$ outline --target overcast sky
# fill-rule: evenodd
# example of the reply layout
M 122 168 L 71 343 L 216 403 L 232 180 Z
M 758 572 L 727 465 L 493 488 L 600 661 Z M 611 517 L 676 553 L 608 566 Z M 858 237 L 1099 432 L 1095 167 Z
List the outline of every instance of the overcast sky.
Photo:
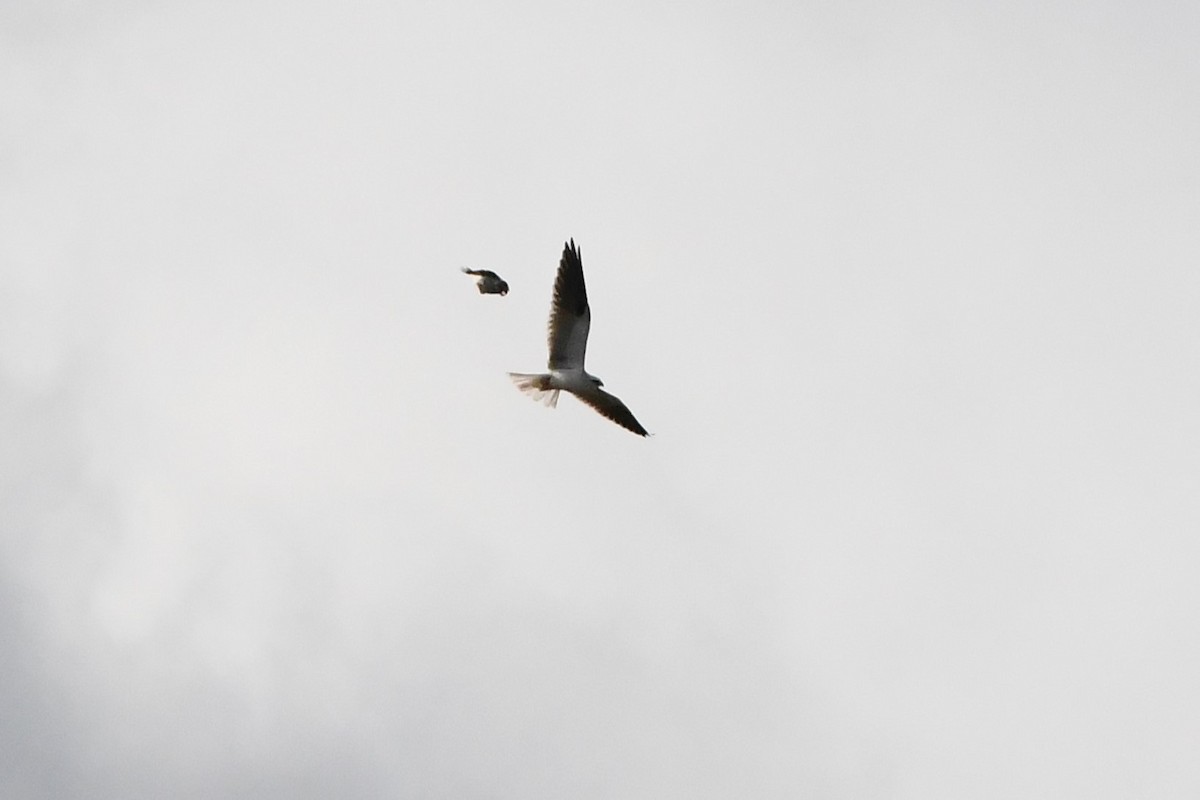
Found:
M 0 5 L 0 788 L 3 798 L 584 798 L 1195 798 L 1200 787 L 1200 5 L 1188 2 L 517 3 L 17 0 Z M 569 236 L 581 246 L 593 316 L 587 364 L 655 436 L 635 437 L 567 396 L 551 411 L 517 393 L 504 373 L 541 369 L 553 273 Z M 508 297 L 479 296 L 461 266 L 495 269 L 512 285 Z

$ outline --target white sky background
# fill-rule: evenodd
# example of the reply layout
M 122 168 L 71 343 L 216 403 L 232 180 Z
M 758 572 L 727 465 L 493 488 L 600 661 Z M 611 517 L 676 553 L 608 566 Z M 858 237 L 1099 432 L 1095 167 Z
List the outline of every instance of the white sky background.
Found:
M 602 798 L 1184 798 L 1200 793 L 1200 543 L 1200 8 L 1192 3 L 614 5 L 276 2 L 92 4 L 13 2 L 0 7 L 0 795 L 17 798 L 305 797 Z M 594 319 L 588 364 L 656 436 L 641 441 L 568 397 L 552 412 L 519 395 L 503 373 L 541 369 L 552 279 L 565 238 L 581 245 Z M 495 268 L 513 287 L 507 298 L 479 297 L 460 266 Z

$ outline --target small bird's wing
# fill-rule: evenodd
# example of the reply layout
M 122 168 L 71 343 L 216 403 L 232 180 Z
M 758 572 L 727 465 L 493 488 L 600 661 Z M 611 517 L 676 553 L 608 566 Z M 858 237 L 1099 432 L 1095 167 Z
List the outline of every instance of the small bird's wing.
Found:
M 492 271 L 488 270 L 476 270 L 464 267 L 461 269 L 464 273 L 476 276 L 500 280 L 498 275 Z
M 583 367 L 591 316 L 587 298 L 580 253 L 572 239 L 564 248 L 556 278 L 548 333 L 549 369 L 582 369 Z
M 618 398 L 597 387 L 583 392 L 575 392 L 576 396 L 603 416 L 632 432 L 644 437 L 649 435 L 645 428 L 639 423 L 625 404 Z

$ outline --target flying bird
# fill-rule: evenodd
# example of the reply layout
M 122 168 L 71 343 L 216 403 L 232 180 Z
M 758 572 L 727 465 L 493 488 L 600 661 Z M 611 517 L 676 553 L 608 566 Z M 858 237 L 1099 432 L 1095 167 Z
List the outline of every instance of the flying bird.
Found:
M 570 392 L 603 416 L 640 436 L 648 436 L 647 432 L 621 400 L 601 389 L 602 381 L 584 370 L 584 360 L 591 318 L 587 297 L 580 253 L 572 239 L 565 245 L 556 277 L 548 333 L 548 374 L 508 373 L 519 389 L 550 407 L 556 407 L 560 391 Z
M 495 273 L 489 270 L 475 270 L 463 267 L 462 271 L 467 274 L 478 277 L 477 284 L 479 293 L 484 294 L 499 294 L 503 296 L 507 294 L 509 290 L 508 284 Z

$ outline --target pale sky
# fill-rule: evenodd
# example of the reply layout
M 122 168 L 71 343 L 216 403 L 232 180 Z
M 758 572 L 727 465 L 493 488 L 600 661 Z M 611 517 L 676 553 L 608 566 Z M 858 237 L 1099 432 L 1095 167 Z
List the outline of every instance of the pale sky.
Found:
M 721 799 L 736 798 L 1195 798 L 1200 790 L 1200 246 L 1200 4 L 1180 2 L 638 4 L 15 0 L 0 9 L 0 797 L 36 800 L 190 798 Z M 504 373 L 542 369 L 553 272 L 569 237 L 581 246 L 593 317 L 587 364 L 655 436 L 641 440 L 567 396 L 551 411 L 521 396 Z M 496 269 L 512 286 L 507 298 L 479 296 L 461 266 Z

